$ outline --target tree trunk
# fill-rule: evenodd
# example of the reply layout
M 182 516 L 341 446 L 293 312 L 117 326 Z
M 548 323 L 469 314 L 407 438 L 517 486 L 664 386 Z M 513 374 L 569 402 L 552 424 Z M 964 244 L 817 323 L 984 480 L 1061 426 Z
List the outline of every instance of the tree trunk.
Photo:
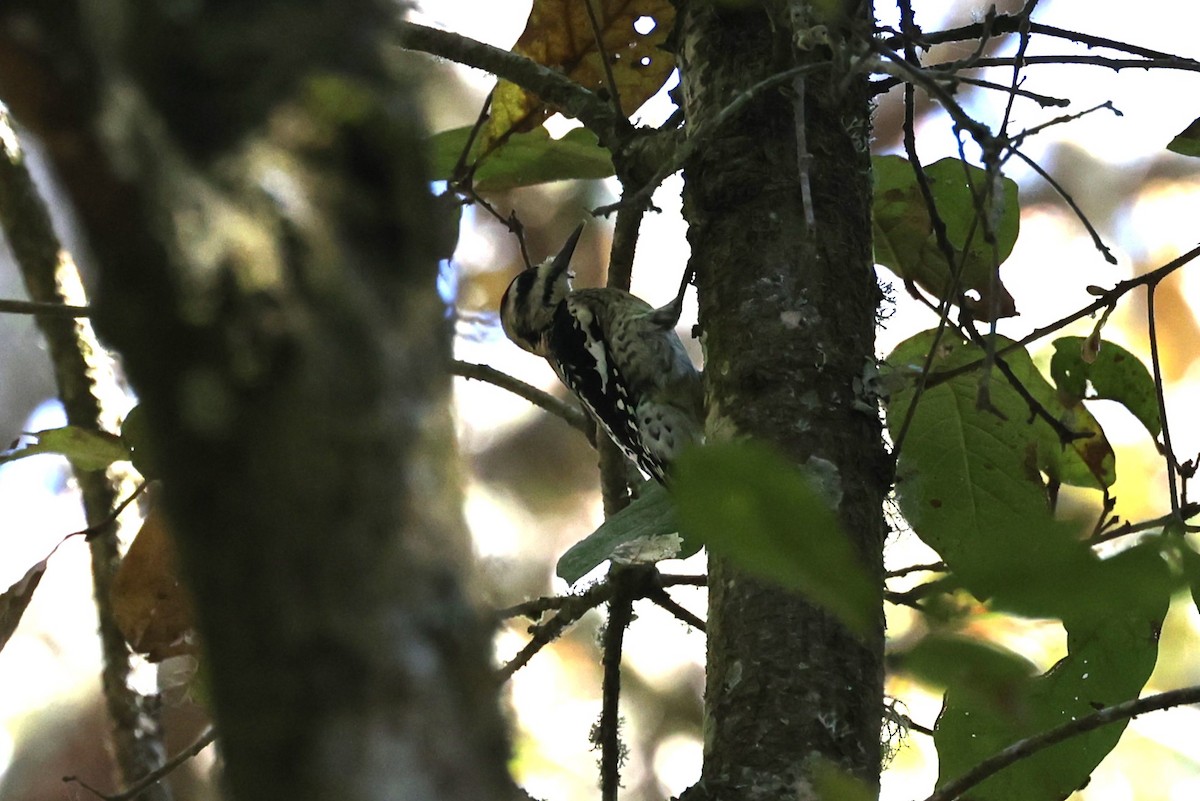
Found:
M 816 27 L 808 2 L 718 3 L 679 2 L 678 46 L 688 133 L 701 141 L 685 172 L 685 212 L 699 290 L 700 324 L 705 348 L 710 440 L 749 436 L 773 443 L 798 463 L 837 480 L 840 518 L 868 570 L 882 584 L 883 502 L 889 476 L 875 401 L 862 390 L 873 363 L 873 337 L 879 293 L 873 269 L 870 208 L 869 107 L 864 75 L 846 73 L 846 54 L 868 30 L 868 11 Z M 876 787 L 880 770 L 882 698 L 883 613 L 866 641 L 856 638 L 836 619 L 797 595 L 746 577 L 722 559 L 710 559 L 709 643 L 703 780 L 692 796 L 723 799 L 812 798 L 819 763 L 829 763 Z M 723 108 L 751 86 L 805 65 L 822 63 L 808 72 L 794 72 L 759 90 L 745 111 L 716 127 Z M 832 532 L 808 531 L 800 520 L 794 536 L 830 536 Z
M 48 11 L 39 3 L 14 3 L 0 46 L 0 62 L 25 79 L 1 85 L 19 117 L 39 133 L 67 186 L 94 250 L 101 282 L 97 324 L 121 353 L 147 414 L 158 453 L 169 515 L 196 604 L 215 716 L 233 797 L 243 799 L 502 799 L 513 793 L 490 665 L 489 633 L 467 597 L 462 579 L 467 554 L 448 405 L 451 331 L 435 287 L 439 229 L 425 181 L 412 87 L 395 85 L 376 58 L 378 39 L 396 9 L 390 3 L 317 2 L 214 4 L 186 11 L 155 3 L 122 6 L 126 14 L 89 14 L 91 3 Z

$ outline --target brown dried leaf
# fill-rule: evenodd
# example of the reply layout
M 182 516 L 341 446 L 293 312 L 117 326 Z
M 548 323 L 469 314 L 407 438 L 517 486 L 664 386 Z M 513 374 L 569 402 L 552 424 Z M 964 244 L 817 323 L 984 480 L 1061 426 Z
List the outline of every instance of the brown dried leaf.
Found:
M 114 619 L 133 651 L 145 654 L 150 661 L 159 661 L 167 657 L 195 653 L 197 649 L 194 632 L 194 620 L 190 598 L 179 582 L 177 564 L 173 545 L 163 514 L 154 507 L 147 517 L 124 559 L 113 584 L 112 599 Z
M 15 631 L 47 567 L 47 558 L 37 563 L 28 570 L 25 575 L 0 596 L 0 650 L 5 646 Z
M 558 69 L 584 87 L 606 94 L 608 87 L 602 59 L 584 2 L 593 2 L 605 52 L 608 56 L 624 114 L 631 114 L 660 89 L 676 66 L 673 55 L 661 48 L 674 24 L 675 11 L 669 0 L 535 0 L 525 30 L 512 50 L 541 64 Z M 500 80 L 492 98 L 491 117 L 481 136 L 480 152 L 487 154 L 513 133 L 532 130 L 553 113 L 538 97 L 507 81 Z M 653 22 L 653 28 L 642 34 L 635 27 L 646 30 Z

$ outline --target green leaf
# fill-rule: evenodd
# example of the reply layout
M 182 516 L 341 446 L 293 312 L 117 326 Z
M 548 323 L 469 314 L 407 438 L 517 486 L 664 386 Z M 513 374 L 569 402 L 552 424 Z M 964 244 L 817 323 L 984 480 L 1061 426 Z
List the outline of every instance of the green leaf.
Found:
M 1180 549 L 1183 574 L 1189 588 L 1195 606 L 1200 610 L 1200 556 L 1185 543 Z
M 921 396 L 897 465 L 897 496 L 901 509 L 917 535 L 939 553 L 965 587 L 978 598 L 992 598 L 1003 608 L 1027 615 L 1061 617 L 1079 601 L 1065 591 L 1070 577 L 1084 575 L 1095 566 L 1095 558 L 1076 538 L 1076 526 L 1052 518 L 1040 470 L 1058 474 L 1059 480 L 1097 485 L 1092 466 L 1106 478 L 1112 474 L 1110 457 L 1097 460 L 1086 448 L 1107 448 L 1077 440 L 1072 447 L 1063 448 L 1047 422 L 1031 417 L 1028 404 L 999 373 L 992 375 L 989 384 L 990 410 L 978 409 L 978 374 L 970 373 L 930 386 Z M 1056 403 L 1053 390 L 1037 372 L 1026 352 L 1020 349 L 1004 357 L 1023 385 L 1055 414 L 1066 413 Z M 887 359 L 893 372 L 914 377 L 923 364 L 934 334 L 926 331 L 901 344 Z M 935 372 L 972 362 L 981 355 L 978 349 L 953 337 L 942 337 L 931 368 Z M 891 435 L 895 438 L 914 396 L 912 384 L 893 391 L 886 415 Z
M 975 316 L 985 320 L 1016 315 L 1014 300 L 996 276 L 997 267 L 1010 255 L 1018 234 L 1020 214 L 1016 182 L 1001 176 L 999 196 L 992 199 L 989 213 L 995 216 L 995 248 L 985 240 L 983 223 L 978 220 L 972 187 L 979 193 L 987 186 L 987 172 L 950 157 L 924 167 L 940 218 L 944 221 L 948 238 L 962 267 L 957 287 L 959 292 L 975 291 L 980 299 L 974 306 Z M 938 247 L 930 215 L 909 161 L 899 156 L 881 156 L 872 158 L 875 187 L 873 210 L 875 259 L 905 280 L 913 282 L 940 299 L 954 286 L 953 275 Z
M 815 482 L 781 456 L 760 443 L 739 442 L 714 444 L 686 452 L 676 464 L 672 491 L 683 531 L 747 572 L 798 591 L 837 616 L 856 633 L 866 633 L 872 626 L 879 603 L 879 587 L 868 578 L 832 508 L 833 504 L 816 489 Z
M 939 758 L 939 787 L 1016 741 L 1092 713 L 1103 707 L 1137 698 L 1156 663 L 1158 634 L 1167 610 L 1172 584 L 1167 566 L 1153 545 L 1132 549 L 1104 562 L 1092 573 L 1085 591 L 1088 605 L 1080 604 L 1081 614 L 1066 617 L 1068 655 L 1040 677 L 1035 678 L 1020 692 L 985 697 L 976 686 L 957 682 L 950 687 L 933 735 Z M 1017 762 L 972 789 L 969 797 L 978 801 L 1060 801 L 1085 783 L 1093 770 L 1118 742 L 1127 722 L 1123 720 L 1067 740 Z
M 846 770 L 832 761 L 818 756 L 813 760 L 811 777 L 815 798 L 821 801 L 875 801 L 879 794 L 866 782 L 852 775 Z M 800 793 L 796 797 L 803 797 Z
M 1194 157 L 1200 156 L 1200 118 L 1192 122 L 1167 145 L 1168 150 L 1182 155 Z
M 652 562 L 667 558 L 685 558 L 699 551 L 699 545 L 689 545 L 678 537 L 679 527 L 671 498 L 664 488 L 655 482 L 647 482 L 640 496 L 624 509 L 607 519 L 590 535 L 574 545 L 560 557 L 556 569 L 557 575 L 572 585 L 604 561 L 615 558 L 622 561 Z
M 95 431 L 73 426 L 35 432 L 31 436 L 38 437 L 38 442 L 30 444 L 13 451 L 0 455 L 0 464 L 35 455 L 50 453 L 66 456 L 76 468 L 87 471 L 105 469 L 114 462 L 130 459 L 130 454 L 119 438 L 106 432 Z
M 543 126 L 527 133 L 514 135 L 483 160 L 474 175 L 474 187 L 480 192 L 494 192 L 560 180 L 606 178 L 615 173 L 609 152 L 600 147 L 594 134 L 583 128 L 573 129 L 558 140 L 553 140 Z M 429 140 L 434 180 L 444 180 L 450 178 L 470 134 L 471 126 L 438 133 Z
M 1157 436 L 1162 429 L 1154 381 L 1148 369 L 1134 354 L 1112 342 L 1102 341 L 1093 361 L 1084 358 L 1085 338 L 1073 336 L 1060 338 L 1054 341 L 1055 351 L 1051 361 L 1051 373 L 1063 403 L 1070 406 L 1090 398 L 1112 400 L 1122 404 L 1145 426 L 1152 436 Z M 1086 394 L 1090 383 L 1093 395 Z
M 1030 682 L 1037 672 L 1035 665 L 1020 655 L 997 645 L 955 634 L 934 633 L 923 637 L 913 648 L 901 655 L 900 668 L 924 683 L 932 686 L 946 688 L 954 687 L 957 691 L 969 693 L 976 706 L 991 706 L 993 712 L 998 713 L 1009 707 L 1012 702 L 1027 695 Z

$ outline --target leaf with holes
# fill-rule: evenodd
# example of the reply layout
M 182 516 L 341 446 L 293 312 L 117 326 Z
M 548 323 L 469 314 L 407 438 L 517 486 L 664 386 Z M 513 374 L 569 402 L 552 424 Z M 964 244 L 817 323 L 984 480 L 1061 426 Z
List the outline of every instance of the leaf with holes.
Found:
M 607 96 L 608 83 L 601 54 L 585 3 L 590 1 L 595 11 L 602 44 L 620 96 L 622 113 L 630 115 L 663 86 L 676 65 L 672 54 L 662 49 L 674 25 L 675 11 L 670 0 L 645 0 L 635 3 L 628 0 L 535 0 L 525 29 L 512 50 L 543 65 L 560 70 L 578 84 Z M 490 118 L 481 134 L 481 154 L 486 155 L 509 135 L 534 129 L 554 111 L 535 95 L 510 82 L 501 80 L 493 93 Z
M 879 588 L 869 579 L 833 509 L 836 490 L 818 489 L 815 476 L 803 472 L 763 444 L 739 442 L 708 445 L 685 453 L 674 466 L 672 491 L 683 531 L 749 573 L 799 592 L 840 618 L 851 630 L 861 634 L 869 630 L 879 603 Z
M 1098 350 L 1090 349 L 1085 353 L 1086 340 L 1082 337 L 1073 336 L 1060 338 L 1054 341 L 1055 352 L 1051 361 L 1051 373 L 1065 406 L 1074 406 L 1086 399 L 1112 400 L 1122 404 L 1142 423 L 1152 436 L 1157 436 L 1162 429 L 1154 381 L 1145 365 L 1131 352 L 1109 341 L 1101 341 Z M 1087 394 L 1089 385 L 1093 394 Z
M 997 268 L 1009 256 L 1017 238 L 1020 215 L 1016 182 L 1001 176 L 997 189 L 990 199 L 976 203 L 975 195 L 982 195 L 987 185 L 987 172 L 950 157 L 924 167 L 938 214 L 946 226 L 947 237 L 954 250 L 955 261 L 962 264 L 957 284 L 937 242 L 931 218 L 909 161 L 899 156 L 882 156 L 872 158 L 875 186 L 873 216 L 876 261 L 940 299 L 953 289 L 958 291 L 949 299 L 957 304 L 957 295 L 973 291 L 979 296 L 969 304 L 976 317 L 985 321 L 1016 315 L 1014 300 L 997 276 Z M 982 206 L 992 220 L 995 248 L 986 241 L 984 225 L 976 208 Z
M 480 192 L 494 192 L 549 182 L 572 179 L 601 179 L 615 174 L 610 153 L 599 146 L 596 136 L 585 128 L 573 129 L 559 139 L 552 139 L 544 126 L 532 131 L 512 136 L 483 162 L 473 175 L 473 187 Z M 450 179 L 473 127 L 469 126 L 443 132 L 430 139 L 434 180 Z
M 1064 617 L 1068 654 L 1044 674 L 1018 686 L 1019 692 L 983 692 L 970 672 L 951 681 L 933 739 L 938 750 L 939 786 L 955 778 L 1016 741 L 1090 714 L 1101 708 L 1137 698 L 1153 669 L 1157 658 L 1158 635 L 1174 588 L 1167 566 L 1153 544 L 1134 548 L 1095 566 L 1088 577 L 1071 590 L 1080 594 L 1075 612 Z M 1086 783 L 1093 770 L 1118 742 L 1128 721 L 1122 720 L 1073 737 L 1015 763 L 971 789 L 970 797 L 979 801 L 1059 801 Z

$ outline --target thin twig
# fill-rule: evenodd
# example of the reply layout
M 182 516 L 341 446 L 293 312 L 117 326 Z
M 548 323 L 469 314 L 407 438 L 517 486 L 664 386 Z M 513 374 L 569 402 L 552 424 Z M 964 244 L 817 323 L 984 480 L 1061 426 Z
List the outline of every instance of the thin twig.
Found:
M 968 76 L 958 75 L 951 77 L 934 73 L 928 73 L 933 80 L 949 80 L 981 88 L 999 91 L 1012 95 L 1019 96 L 1034 101 L 1044 108 L 1051 107 L 1067 107 L 1072 102 L 1068 99 L 1045 95 L 1018 87 L 1014 87 Z
M 1117 264 L 1117 258 L 1103 241 L 1093 224 L 1066 189 L 1033 159 L 1014 147 L 1011 152 L 1042 178 L 1067 205 L 1084 227 L 1096 248 L 1109 264 Z
M 751 101 L 768 89 L 779 86 L 795 77 L 829 68 L 827 64 L 809 64 L 789 69 L 760 81 L 739 94 L 701 131 L 688 131 L 688 135 L 676 149 L 672 158 L 665 162 L 648 181 L 632 193 L 623 193 L 622 198 L 616 203 L 594 209 L 592 213 L 596 216 L 605 216 L 624 207 L 646 205 L 659 185 L 669 176 L 683 168 L 688 160 L 698 147 L 708 143 L 723 126 L 743 111 Z
M 473 182 L 473 172 L 461 182 L 457 182 L 452 185 L 452 189 L 464 195 L 473 203 L 480 206 L 510 232 L 517 239 L 525 269 L 532 266 L 524 233 L 524 227 L 513 209 L 506 217 L 476 191 Z
M 572 596 L 544 596 L 495 611 L 495 617 L 501 620 L 519 617 L 523 617 L 535 621 L 539 619 L 545 612 L 562 608 Z
M 90 306 L 82 306 L 68 305 L 51 302 L 40 302 L 4 299 L 0 299 L 0 313 L 46 316 L 53 317 L 81 318 L 90 317 L 92 313 Z
M 572 427 L 590 436 L 592 431 L 591 422 L 583 412 L 576 407 L 548 393 L 487 365 L 478 364 L 456 360 L 451 363 L 451 372 L 464 378 L 482 381 L 506 390 L 561 418 Z
M 1137 287 L 1154 284 L 1200 256 L 1200 245 L 1160 267 L 1136 278 L 1118 282 L 1112 289 L 1098 293 L 1097 300 L 1054 322 L 1035 330 L 1023 338 L 997 350 L 997 355 L 1003 356 L 1064 328 L 1071 323 L 1115 305 L 1120 298 Z M 931 374 L 926 382 L 929 388 L 980 368 L 984 362 L 980 359 L 955 368 Z
M 919 32 L 913 43 L 927 49 L 934 45 L 976 39 L 984 35 L 1017 33 L 1024 21 L 1023 11 L 1013 15 L 998 14 L 987 21 L 931 33 Z M 1065 39 L 1091 48 L 1098 47 L 1154 59 L 1164 59 L 1181 58 L 1168 53 L 1090 34 L 1070 30 L 1042 23 L 1029 22 L 1030 33 L 1051 38 Z M 900 42 L 912 40 L 910 33 L 906 33 L 883 41 L 893 48 Z
M 148 482 L 142 481 L 127 497 L 114 507 L 106 518 L 79 531 L 73 533 L 67 536 L 82 536 L 86 540 L 90 540 L 94 537 L 109 530 L 112 525 L 116 523 L 121 513 L 143 493 L 148 488 Z
M 1166 463 L 1170 498 L 1172 513 L 1180 523 L 1179 491 L 1176 480 L 1176 461 L 1170 437 L 1161 366 L 1161 357 L 1158 344 L 1155 303 L 1158 281 L 1147 285 L 1147 315 L 1151 362 L 1161 426 L 1163 455 Z
M 1023 63 L 1027 65 L 1082 65 L 1103 67 L 1116 71 L 1127 69 L 1156 69 L 1200 72 L 1200 62 L 1182 57 L 1168 56 L 1162 58 L 1122 59 L 1099 56 L 1061 54 L 1041 56 L 1025 56 Z M 946 62 L 926 66 L 924 71 L 951 74 L 964 69 L 980 69 L 988 67 L 1008 67 L 1016 63 L 1012 57 L 988 57 L 975 59 L 969 64 L 960 61 Z M 906 78 L 880 65 L 880 71 L 889 72 L 889 77 L 875 80 L 869 84 L 873 95 L 883 94 L 900 83 L 906 82 Z M 881 49 L 889 49 L 881 44 Z
M 948 238 L 945 224 L 938 210 L 936 202 L 916 149 L 915 130 L 915 92 L 913 83 L 905 83 L 905 116 L 903 128 L 903 140 L 906 153 L 930 220 L 930 225 L 940 252 L 945 260 L 951 278 L 937 308 L 938 324 L 917 381 L 914 391 L 892 449 L 893 459 L 898 459 L 914 419 L 917 406 L 928 385 L 928 375 L 949 319 L 949 304 L 952 297 L 957 294 L 963 263 L 955 258 L 954 249 Z M 915 19 L 910 0 L 900 0 L 902 30 L 916 30 Z M 908 43 L 904 57 L 912 62 L 911 66 L 920 67 L 914 47 Z
M 620 96 L 617 83 L 613 74 L 609 55 L 604 45 L 602 31 L 593 4 L 593 0 L 582 0 L 587 12 L 594 39 L 602 64 L 611 101 L 616 114 L 622 114 Z
M 469 180 L 477 165 L 472 165 L 468 168 L 467 163 L 471 151 L 478 136 L 489 117 L 489 110 L 495 92 L 494 87 L 485 98 L 475 122 L 460 153 L 454 168 L 451 173 L 455 182 L 465 179 Z
M 1154 519 L 1137 523 L 1127 522 L 1116 527 L 1099 531 L 1087 540 L 1088 546 L 1093 546 L 1108 542 L 1122 537 L 1155 529 L 1163 528 L 1174 523 L 1185 522 L 1200 514 L 1200 503 L 1182 503 L 1178 513 L 1173 512 Z M 1184 527 L 1189 531 L 1193 530 L 1197 527 Z
M 707 631 L 705 621 L 676 602 L 665 590 L 660 589 L 647 596 L 648 599 L 683 622 L 703 632 Z
M 1075 719 L 1052 729 L 1016 742 L 991 757 L 984 760 L 958 778 L 943 785 L 924 801 L 952 801 L 1008 766 L 1063 741 L 1112 723 L 1129 719 L 1141 714 L 1200 702 L 1200 685 L 1169 691 L 1107 707 L 1089 715 Z
M 912 565 L 894 570 L 885 573 L 885 578 L 895 578 L 904 576 L 914 572 L 944 572 L 948 569 L 946 563 L 940 562 Z
M 582 593 L 566 598 L 556 614 L 547 622 L 531 627 L 532 638 L 518 654 L 498 670 L 496 676 L 499 682 L 506 681 L 544 647 L 555 640 L 571 625 L 578 621 L 589 611 L 605 603 L 612 597 L 615 589 L 611 581 L 605 581 L 592 586 Z
M 75 776 L 65 776 L 62 781 L 77 784 L 104 801 L 129 801 L 159 782 L 175 770 L 215 742 L 216 734 L 215 728 L 210 724 L 193 743 L 170 759 L 161 766 L 119 793 L 111 795 L 104 794 Z

